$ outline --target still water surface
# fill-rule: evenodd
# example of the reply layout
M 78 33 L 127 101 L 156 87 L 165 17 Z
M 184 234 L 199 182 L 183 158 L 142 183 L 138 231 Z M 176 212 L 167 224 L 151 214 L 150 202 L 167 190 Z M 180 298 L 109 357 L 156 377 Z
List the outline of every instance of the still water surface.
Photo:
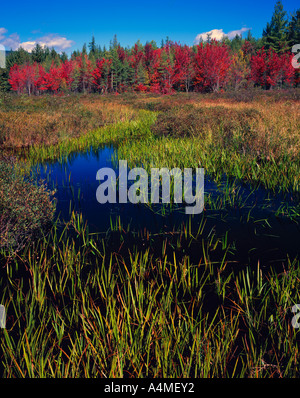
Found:
M 235 252 L 234 259 L 241 262 L 255 262 L 259 259 L 261 264 L 282 263 L 288 257 L 292 260 L 300 255 L 300 229 L 297 221 L 282 217 L 276 217 L 275 211 L 283 200 L 291 201 L 293 197 L 283 198 L 280 194 L 275 195 L 262 189 L 251 190 L 250 186 L 243 184 L 238 187 L 243 205 L 237 203 L 232 206 L 226 205 L 220 210 L 212 209 L 205 199 L 205 210 L 201 215 L 187 216 L 184 211 L 185 202 L 181 207 L 162 215 L 161 206 L 157 205 L 155 209 L 143 204 L 99 204 L 96 199 L 96 190 L 100 183 L 96 179 L 97 171 L 103 167 L 112 167 L 118 176 L 117 162 L 112 161 L 116 154 L 114 147 L 106 146 L 95 151 L 91 150 L 84 153 L 71 154 L 65 162 L 54 162 L 38 165 L 34 170 L 40 178 L 45 180 L 49 188 L 55 188 L 57 204 L 56 213 L 63 220 L 68 220 L 72 210 L 82 213 L 84 220 L 88 222 L 89 232 L 106 232 L 111 226 L 111 220 L 114 224 L 119 216 L 125 229 L 130 223 L 130 230 L 137 231 L 146 229 L 152 233 L 162 233 L 177 230 L 182 223 L 186 223 L 191 216 L 192 228 L 197 230 L 204 217 L 206 221 L 203 237 L 208 238 L 213 232 L 218 236 L 226 236 L 230 242 L 234 242 Z M 205 194 L 218 201 L 222 195 L 222 185 L 217 185 L 205 175 Z

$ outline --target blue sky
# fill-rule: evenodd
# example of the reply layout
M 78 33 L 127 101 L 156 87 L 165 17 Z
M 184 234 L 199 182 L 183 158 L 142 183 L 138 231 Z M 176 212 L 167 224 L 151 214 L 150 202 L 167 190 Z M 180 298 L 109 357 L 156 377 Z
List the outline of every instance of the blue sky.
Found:
M 256 37 L 260 37 L 263 29 L 271 18 L 276 0 L 256 0 L 246 1 L 240 0 L 222 1 L 166 0 L 138 1 L 134 0 L 120 1 L 100 1 L 89 0 L 85 2 L 76 0 L 70 1 L 54 0 L 50 2 L 36 1 L 25 2 L 16 0 L 12 3 L 6 2 L 1 5 L 0 24 L 0 41 L 7 49 L 16 48 L 21 45 L 29 51 L 38 42 L 68 53 L 75 49 L 81 49 L 84 42 L 88 43 L 94 34 L 97 44 L 108 46 L 115 33 L 119 41 L 124 47 L 131 46 L 139 39 L 143 42 L 154 40 L 160 45 L 162 39 L 168 36 L 171 40 L 190 45 L 194 44 L 196 37 L 201 34 L 213 30 L 217 36 L 223 33 L 231 35 L 236 31 L 241 32 L 251 28 L 252 34 Z M 282 0 L 284 9 L 289 13 L 299 8 L 299 0 Z

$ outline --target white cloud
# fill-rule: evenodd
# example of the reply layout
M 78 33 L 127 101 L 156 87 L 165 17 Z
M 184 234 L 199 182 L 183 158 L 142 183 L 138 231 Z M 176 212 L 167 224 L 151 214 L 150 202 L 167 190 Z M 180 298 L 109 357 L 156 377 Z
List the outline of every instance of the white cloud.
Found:
M 7 33 L 7 29 L 6 29 L 2 27 L 1 29 L 0 27 L 0 40 L 4 39 L 5 35 L 4 37 L 5 33 Z
M 4 38 L 1 42 L 6 48 L 8 50 L 16 50 L 20 45 L 20 39 L 18 34 L 16 33 L 14 33 L 10 35 L 9 36 Z
M 245 32 L 251 29 L 249 28 L 240 28 L 242 29 L 230 31 L 227 35 L 229 39 L 233 39 L 236 35 L 240 35 L 240 36 Z
M 201 33 L 196 36 L 195 41 L 194 39 L 195 44 L 197 44 L 201 41 L 207 41 L 209 34 L 211 39 L 221 40 L 225 34 L 224 35 L 223 29 L 213 29 L 213 30 L 206 32 Z
M 21 47 L 30 52 L 31 52 L 34 47 L 38 42 L 42 47 L 46 46 L 50 48 L 54 47 L 58 52 L 66 50 L 72 46 L 74 42 L 72 40 L 68 40 L 66 37 L 60 36 L 56 34 L 51 34 L 40 37 L 36 39 L 27 41 L 21 42 L 18 34 L 14 33 L 8 36 L 6 35 L 7 31 L 5 28 L 0 28 L 0 43 L 6 47 L 9 51 L 10 49 L 15 50 Z
M 38 42 L 42 47 L 46 47 L 46 46 L 50 48 L 54 47 L 57 51 L 63 51 L 71 47 L 74 42 L 73 41 L 61 36 L 53 34 L 49 34 L 49 35 L 44 36 L 37 39 L 33 41 L 29 41 L 21 43 L 21 46 L 25 49 L 30 52 L 34 47 Z
M 13 33 L 8 36 L 7 35 L 7 29 L 3 27 L 0 27 L 0 44 L 1 44 L 8 50 L 12 49 L 15 50 L 20 46 L 20 39 L 18 34 L 17 33 Z
M 234 30 L 227 33 L 224 32 L 223 29 L 214 29 L 210 31 L 204 32 L 197 35 L 194 41 L 195 44 L 199 44 L 200 41 L 207 41 L 209 34 L 211 39 L 214 39 L 218 41 L 222 40 L 225 37 L 229 37 L 227 38 L 232 39 L 237 35 L 243 35 L 241 34 L 251 29 L 249 28 L 242 28 L 238 30 Z

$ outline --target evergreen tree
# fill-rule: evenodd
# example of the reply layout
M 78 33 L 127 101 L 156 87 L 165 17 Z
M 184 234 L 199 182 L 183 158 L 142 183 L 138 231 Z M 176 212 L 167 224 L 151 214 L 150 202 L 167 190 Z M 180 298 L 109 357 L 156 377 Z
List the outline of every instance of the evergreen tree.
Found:
M 0 68 L 0 92 L 4 92 L 9 91 L 10 86 L 8 82 L 9 73 L 7 68 Z
M 286 30 L 288 21 L 281 1 L 277 1 L 272 18 L 270 23 L 267 23 L 267 25 L 263 32 L 263 43 L 266 49 L 270 48 L 277 52 L 277 53 L 287 51 L 287 39 Z
M 54 64 L 58 66 L 60 63 L 60 58 L 58 54 L 54 48 L 53 46 L 50 52 L 50 57 L 52 61 L 53 63 L 54 61 Z
M 50 51 L 49 47 L 45 47 L 44 49 L 44 53 L 45 59 L 48 57 L 50 57 Z
M 35 46 L 32 50 L 31 54 L 32 60 L 33 62 L 42 63 L 45 59 L 45 52 L 43 47 L 38 43 L 37 42 Z
M 26 50 L 21 47 L 20 47 L 15 51 L 13 51 L 8 54 L 6 58 L 6 65 L 7 69 L 10 69 L 12 66 L 16 64 L 21 65 L 26 63 L 30 63 L 32 60 L 31 56 Z
M 86 43 L 84 43 L 82 48 L 82 52 L 80 52 L 84 55 L 88 54 L 87 53 L 87 48 Z
M 149 44 L 151 44 L 151 45 L 153 49 L 157 49 L 158 47 L 156 41 L 152 40 L 151 40 Z
M 231 40 L 227 37 L 229 36 L 223 35 L 222 39 L 220 41 L 221 43 L 226 45 L 230 47 L 231 45 Z M 203 39 L 201 38 L 200 42 L 199 40 L 199 46 L 202 42 L 203 44 Z
M 67 56 L 66 52 L 62 52 L 60 55 L 60 59 L 62 63 L 66 62 L 68 60 L 68 56 Z
M 100 58 L 103 57 L 104 53 L 104 52 L 101 47 L 100 44 L 98 47 L 97 45 L 96 58 Z
M 206 43 L 210 44 L 212 40 L 211 38 L 212 34 L 210 31 L 209 33 L 207 33 Z
M 120 76 L 122 69 L 122 63 L 119 58 L 118 49 L 118 42 L 116 34 L 115 33 L 113 40 L 110 41 L 109 54 L 108 59 L 112 60 L 111 61 L 111 65 L 110 69 L 111 77 L 110 81 L 111 85 L 109 89 L 113 92 L 118 90 L 118 87 L 120 83 Z
M 96 45 L 95 38 L 96 37 L 92 36 L 92 40 L 89 44 L 89 48 L 90 52 L 89 54 L 95 55 L 96 53 Z
M 246 37 L 245 40 L 246 41 L 252 44 L 253 48 L 255 49 L 257 45 L 257 41 L 253 35 L 252 34 L 250 29 L 249 29 Z
M 80 51 L 78 50 L 74 50 L 71 55 L 71 59 L 74 59 L 78 57 L 79 55 L 80 57 Z
M 239 52 L 243 44 L 243 41 L 241 36 L 237 34 L 231 41 L 230 44 L 230 46 L 234 53 Z
M 287 39 L 288 47 L 290 48 L 294 45 L 300 43 L 300 9 L 299 9 L 294 13 L 293 13 L 287 27 Z
M 113 46 L 110 51 L 110 59 L 112 60 L 111 67 L 111 91 L 118 91 L 118 87 L 121 83 L 122 79 L 121 75 L 122 75 L 123 68 L 122 61 L 119 59 L 118 48 L 113 45 Z

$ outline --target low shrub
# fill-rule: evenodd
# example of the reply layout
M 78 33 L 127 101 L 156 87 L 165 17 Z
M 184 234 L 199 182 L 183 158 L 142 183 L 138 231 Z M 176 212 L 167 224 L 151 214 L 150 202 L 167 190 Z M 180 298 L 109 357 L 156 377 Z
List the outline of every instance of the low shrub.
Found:
M 44 184 L 38 184 L 32 180 L 24 178 L 18 173 L 11 160 L 0 160 L 0 248 L 18 250 L 31 240 L 45 233 L 53 218 L 55 210 L 55 204 L 52 196 L 54 192 L 49 191 Z

